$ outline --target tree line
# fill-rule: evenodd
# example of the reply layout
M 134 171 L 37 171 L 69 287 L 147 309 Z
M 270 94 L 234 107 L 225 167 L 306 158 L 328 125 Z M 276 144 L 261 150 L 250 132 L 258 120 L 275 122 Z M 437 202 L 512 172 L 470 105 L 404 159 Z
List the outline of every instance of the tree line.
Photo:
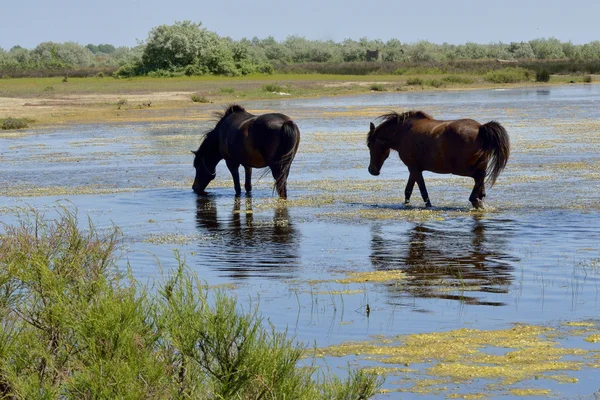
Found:
M 90 44 L 83 46 L 74 42 L 59 43 L 44 42 L 32 49 L 15 46 L 8 50 L 0 49 L 0 76 L 9 76 L 16 73 L 87 68 L 113 69 L 115 76 L 125 77 L 140 75 L 160 76 L 213 74 L 235 76 L 259 73 L 273 73 L 274 66 L 307 63 L 346 63 L 367 61 L 367 50 L 379 50 L 382 61 L 399 62 L 445 62 L 463 60 L 503 59 L 508 60 L 568 60 L 578 62 L 600 61 L 600 40 L 578 45 L 553 38 L 543 38 L 520 42 L 480 44 L 470 42 L 458 45 L 445 43 L 439 44 L 423 41 L 404 43 L 397 39 L 383 40 L 363 38 L 358 40 L 348 39 L 341 42 L 317 40 L 311 40 L 298 36 L 290 36 L 280 42 L 271 37 L 234 40 L 203 28 L 200 22 L 183 21 L 168 25 L 161 25 L 151 29 L 146 40 L 135 47 L 115 47 L 109 44 Z

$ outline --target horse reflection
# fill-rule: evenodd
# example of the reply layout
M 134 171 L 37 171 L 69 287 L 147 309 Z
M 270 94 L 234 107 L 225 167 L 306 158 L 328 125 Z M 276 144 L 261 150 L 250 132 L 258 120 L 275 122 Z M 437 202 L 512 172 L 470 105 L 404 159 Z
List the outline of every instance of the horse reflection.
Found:
M 288 209 L 283 205 L 278 205 L 275 209 L 272 219 L 266 218 L 261 215 L 255 215 L 251 198 L 242 199 L 236 197 L 232 213 L 220 218 L 217 206 L 211 197 L 198 197 L 197 201 L 196 216 L 197 227 L 201 230 L 207 230 L 209 235 L 215 235 L 208 240 L 203 240 L 199 253 L 202 257 L 202 263 L 213 266 L 219 270 L 229 273 L 231 277 L 239 278 L 258 277 L 289 279 L 295 276 L 295 268 L 299 263 L 299 234 L 290 222 Z
M 437 229 L 423 224 L 415 225 L 407 235 L 403 233 L 404 243 L 398 243 L 398 239 L 388 232 L 382 232 L 381 226 L 374 228 L 372 234 L 372 248 L 371 261 L 375 269 L 380 270 L 400 269 L 407 273 L 407 280 L 404 285 L 389 288 L 401 296 L 409 295 L 414 297 L 459 300 L 468 304 L 496 306 L 503 306 L 504 302 L 491 300 L 487 293 L 507 293 L 512 280 L 513 263 L 519 260 L 506 252 L 508 232 L 505 228 L 499 228 L 491 234 L 487 234 L 488 226 L 478 217 L 474 217 L 472 224 L 467 231 L 450 227 L 444 230 Z

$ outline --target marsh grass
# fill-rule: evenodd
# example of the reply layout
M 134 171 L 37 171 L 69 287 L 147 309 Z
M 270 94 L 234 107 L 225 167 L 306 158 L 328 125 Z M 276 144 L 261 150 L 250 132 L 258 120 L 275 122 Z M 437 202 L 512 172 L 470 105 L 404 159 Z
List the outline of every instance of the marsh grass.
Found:
M 319 372 L 309 360 L 301 360 L 306 354 L 306 347 L 284 332 L 278 332 L 263 320 L 256 305 L 243 310 L 234 298 L 219 290 L 211 291 L 180 262 L 178 267 L 152 293 L 129 274 L 120 273 L 116 265 L 116 254 L 121 242 L 120 231 L 114 227 L 98 231 L 90 221 L 83 230 L 75 212 L 60 207 L 54 220 L 32 211 L 23 212 L 17 225 L 3 227 L 0 237 L 0 397 L 14 399 L 60 398 L 65 399 L 119 398 L 128 399 L 162 399 L 183 398 L 206 399 L 306 399 L 321 398 L 344 399 L 364 399 L 374 396 L 382 381 L 365 371 L 351 371 L 345 380 Z
M 278 84 L 274 83 L 269 83 L 262 86 L 262 90 L 266 92 L 282 92 L 284 91 L 284 87 Z
M 532 71 L 519 67 L 514 68 L 510 67 L 497 70 L 488 72 L 484 75 L 484 79 L 489 82 L 496 83 L 516 83 L 523 82 L 531 80 L 532 75 Z
M 206 97 L 203 95 L 196 93 L 192 95 L 191 96 L 191 100 L 196 103 L 210 103 L 210 100 Z
M 447 83 L 454 84 L 463 84 L 467 85 L 472 84 L 474 83 L 474 79 L 470 77 L 466 76 L 458 75 L 449 75 L 443 77 L 442 80 L 443 81 Z
M 33 122 L 33 120 L 25 118 L 14 118 L 10 117 L 5 119 L 0 119 L 0 126 L 2 130 L 13 130 L 24 129 L 28 128 L 29 124 Z
M 382 84 L 375 83 L 371 84 L 370 87 L 369 87 L 371 91 L 386 91 L 386 89 L 384 85 Z
M 535 72 L 535 78 L 536 82 L 549 82 L 550 80 L 550 74 L 548 71 L 548 70 L 543 69 Z
M 407 79 L 406 84 L 409 85 L 422 85 L 426 82 L 421 78 L 419 77 L 415 77 Z
M 220 93 L 227 94 L 233 94 L 235 92 L 235 88 L 231 87 L 223 87 L 219 88 Z

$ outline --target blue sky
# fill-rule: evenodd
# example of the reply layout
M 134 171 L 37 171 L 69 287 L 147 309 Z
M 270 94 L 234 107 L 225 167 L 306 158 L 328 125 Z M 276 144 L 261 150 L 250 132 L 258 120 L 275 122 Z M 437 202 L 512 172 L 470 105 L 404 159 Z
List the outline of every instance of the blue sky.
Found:
M 583 0 L 575 2 L 511 0 L 491 1 L 473 1 L 426 0 L 407 2 L 396 0 L 308 0 L 289 2 L 282 0 L 169 0 L 0 0 L 0 46 L 6 50 L 15 45 L 31 48 L 44 41 L 64 42 L 74 41 L 84 45 L 106 43 L 116 45 L 134 46 L 137 40 L 145 40 L 151 27 L 186 20 L 200 22 L 208 29 L 235 39 L 273 36 L 280 41 L 291 35 L 299 35 L 311 39 L 342 41 L 346 38 L 358 39 L 362 37 L 387 40 L 395 37 L 404 43 L 427 40 L 437 43 L 461 44 L 469 41 L 479 43 L 522 41 L 543 37 L 553 37 L 578 44 L 600 39 L 598 20 L 600 13 L 600 0 Z

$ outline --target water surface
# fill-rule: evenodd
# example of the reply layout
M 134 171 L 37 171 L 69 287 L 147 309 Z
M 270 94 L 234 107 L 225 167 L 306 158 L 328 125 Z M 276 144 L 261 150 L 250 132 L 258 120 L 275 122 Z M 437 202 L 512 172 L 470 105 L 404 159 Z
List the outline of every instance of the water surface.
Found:
M 506 329 L 516 323 L 557 326 L 569 321 L 597 320 L 600 303 L 600 87 L 594 84 L 555 87 L 496 90 L 394 93 L 302 100 L 289 99 L 243 104 L 256 113 L 276 110 L 293 116 L 302 131 L 302 142 L 290 176 L 288 202 L 275 199 L 270 174 L 255 173 L 254 195 L 235 199 L 228 171 L 222 162 L 207 197 L 198 197 L 190 190 L 193 174 L 191 149 L 198 148 L 200 134 L 211 127 L 211 122 L 153 123 L 72 126 L 0 137 L 0 221 L 14 223 L 17 207 L 28 205 L 45 210 L 66 199 L 101 227 L 117 224 L 124 232 L 123 266 L 129 262 L 137 279 L 151 282 L 175 264 L 174 250 L 180 251 L 190 268 L 211 285 L 228 284 L 244 303 L 259 299 L 262 314 L 279 329 L 287 328 L 301 340 L 322 347 L 350 340 L 368 340 L 374 335 L 392 336 L 467 328 L 489 330 Z M 386 163 L 379 178 L 367 174 L 368 154 L 365 141 L 369 123 L 389 110 L 421 109 L 440 119 L 469 117 L 484 122 L 494 119 L 502 123 L 511 136 L 512 154 L 507 168 L 487 194 L 485 212 L 471 210 L 468 198 L 473 182 L 466 178 L 425 173 L 425 179 L 434 208 L 426 211 L 416 190 L 410 206 L 401 205 L 408 171 L 394 154 Z M 588 397 L 598 388 L 593 369 L 587 367 L 571 373 L 580 383 L 558 385 L 547 381 L 528 383 L 527 387 L 550 387 L 557 396 Z M 350 272 L 403 270 L 405 277 L 397 282 L 346 284 L 335 282 Z M 445 394 L 478 392 L 482 382 L 462 382 Z M 360 357 L 326 360 L 329 366 L 343 365 Z M 568 345 L 600 350 L 578 337 Z M 386 388 L 398 387 L 389 379 Z M 494 394 L 511 396 L 499 389 Z

